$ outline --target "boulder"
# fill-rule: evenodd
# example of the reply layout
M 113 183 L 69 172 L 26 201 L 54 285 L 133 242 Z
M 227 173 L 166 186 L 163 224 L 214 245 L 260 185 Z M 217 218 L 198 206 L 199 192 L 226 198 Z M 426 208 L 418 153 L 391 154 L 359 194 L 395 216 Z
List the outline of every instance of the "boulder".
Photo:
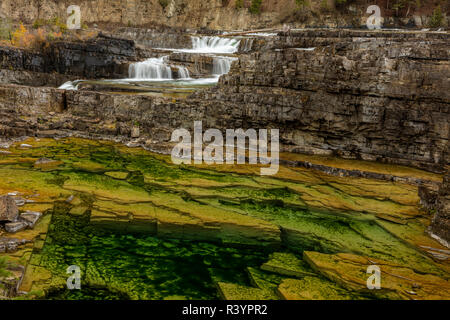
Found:
M 13 222 L 17 220 L 19 212 L 18 208 L 15 201 L 13 197 L 9 196 L 0 196 L 0 221 L 6 221 Z
M 40 212 L 36 212 L 28 211 L 27 212 L 20 214 L 20 221 L 26 223 L 28 227 L 33 228 L 36 223 L 42 214 Z
M 28 226 L 26 222 L 20 221 L 21 222 L 16 222 L 6 223 L 5 226 L 5 230 L 10 233 L 15 233 L 19 231 L 23 230 Z

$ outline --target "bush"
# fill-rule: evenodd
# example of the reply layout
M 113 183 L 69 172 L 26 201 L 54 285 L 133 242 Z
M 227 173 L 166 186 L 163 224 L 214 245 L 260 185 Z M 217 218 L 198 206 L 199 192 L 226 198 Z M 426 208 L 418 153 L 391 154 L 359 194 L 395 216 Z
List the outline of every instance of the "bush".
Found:
M 47 33 L 43 28 L 39 28 L 33 31 L 28 31 L 25 26 L 21 23 L 18 29 L 13 32 L 11 42 L 12 45 L 24 48 L 31 49 L 40 49 L 45 48 L 49 46 L 49 41 L 52 41 L 58 38 L 62 37 L 62 32 L 51 32 Z
M 56 27 L 57 30 L 53 30 L 58 32 L 65 33 L 67 30 L 67 25 L 65 22 L 61 22 L 59 17 L 55 17 L 49 20 L 48 20 L 47 24 L 50 26 Z
M 159 3 L 163 9 L 165 9 L 169 3 L 169 0 L 159 0 Z
M 252 0 L 251 5 L 249 9 L 249 11 L 253 14 L 259 14 L 261 9 L 262 1 L 263 0 Z
M 33 25 L 33 29 L 37 29 L 42 27 L 46 25 L 46 21 L 43 19 L 38 19 L 34 21 Z
M 443 23 L 443 16 L 442 11 L 440 5 L 434 10 L 434 11 L 430 21 L 430 27 L 435 28 L 441 27 Z
M 242 9 L 244 6 L 243 0 L 236 0 L 235 4 L 235 8 L 238 9 Z
M 321 0 L 320 7 L 322 11 L 328 11 L 329 9 L 329 8 L 327 0 Z

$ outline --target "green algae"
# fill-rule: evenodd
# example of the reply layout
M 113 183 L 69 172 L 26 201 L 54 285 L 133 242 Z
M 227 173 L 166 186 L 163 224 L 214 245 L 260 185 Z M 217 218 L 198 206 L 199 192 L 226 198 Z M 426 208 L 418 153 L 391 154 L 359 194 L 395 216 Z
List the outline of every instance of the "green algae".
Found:
M 324 283 L 318 272 L 309 268 L 299 257 L 304 250 L 332 253 L 346 252 L 394 262 L 420 272 L 449 277 L 443 268 L 427 257 L 419 245 L 437 245 L 431 238 L 424 239 L 425 226 L 418 219 L 417 188 L 404 184 L 363 179 L 332 177 L 314 171 L 280 168 L 280 176 L 262 177 L 252 174 L 250 169 L 241 167 L 222 169 L 215 166 L 175 166 L 164 157 L 139 149 L 131 149 L 112 143 L 71 138 L 58 141 L 47 139 L 27 141 L 33 148 L 10 147 L 12 154 L 0 156 L 0 194 L 18 190 L 27 197 L 37 193 L 33 207 L 51 208 L 46 216 L 49 232 L 46 238 L 37 238 L 29 258 L 26 281 L 30 288 L 43 291 L 49 299 L 89 299 L 97 297 L 108 299 L 171 299 L 175 297 L 190 299 L 212 299 L 220 297 L 246 299 L 274 299 L 280 297 L 277 288 L 285 282 L 287 291 L 311 291 L 310 295 L 302 293 L 302 298 L 335 298 L 333 283 Z M 70 265 L 81 266 L 86 293 L 71 293 L 63 289 L 67 280 L 66 268 Z M 57 166 L 40 167 L 33 164 L 41 157 L 57 161 Z M 380 220 L 378 214 L 403 219 L 402 225 Z M 313 286 L 326 288 L 323 294 L 313 293 Z M 289 283 L 286 277 L 295 277 L 305 281 Z M 339 296 L 357 298 L 352 294 L 346 295 L 339 291 Z M 304 279 L 305 274 L 321 280 Z M 65 201 L 70 196 L 76 196 L 70 203 Z
M 295 279 L 285 279 L 278 288 L 278 292 L 284 299 L 291 300 L 350 300 L 363 299 L 363 297 L 350 293 L 332 282 L 318 277 L 305 277 L 301 280 Z
M 315 276 L 313 270 L 305 263 L 294 255 L 290 253 L 280 252 L 274 252 L 271 256 L 269 261 L 268 261 L 261 266 L 262 270 L 268 271 L 276 273 L 287 276 L 294 277 Z
M 53 276 L 50 282 L 42 285 L 43 288 L 50 287 L 49 298 L 56 297 L 62 298 L 67 297 L 67 293 L 51 293 L 60 291 L 67 276 L 64 270 L 70 265 L 79 265 L 82 272 L 82 283 L 86 283 L 89 287 L 104 288 L 114 293 L 134 299 L 162 299 L 181 294 L 188 299 L 217 299 L 216 289 L 210 277 L 209 268 L 221 269 L 220 276 L 216 275 L 217 280 L 228 281 L 244 285 L 248 283 L 245 270 L 247 266 L 259 266 L 266 258 L 268 253 L 263 250 L 257 252 L 243 248 L 227 248 L 208 243 L 158 239 L 154 237 L 133 235 L 119 235 L 101 231 L 90 226 L 88 217 L 75 217 L 66 214 L 68 207 L 62 203 L 53 214 L 52 225 L 38 265 L 51 271 Z M 75 298 L 89 298 L 92 293 L 88 291 L 87 296 L 76 295 Z

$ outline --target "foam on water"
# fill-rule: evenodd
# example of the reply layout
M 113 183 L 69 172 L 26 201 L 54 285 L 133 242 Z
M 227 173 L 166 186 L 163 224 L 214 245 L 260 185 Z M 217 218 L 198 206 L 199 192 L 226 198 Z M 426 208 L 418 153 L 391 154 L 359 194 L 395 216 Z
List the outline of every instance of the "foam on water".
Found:
M 196 36 L 192 36 L 192 49 L 184 50 L 183 51 L 198 53 L 234 53 L 238 51 L 240 40 L 232 38 L 227 38 L 215 36 L 214 37 L 208 36 L 204 36 L 200 37 Z
M 236 60 L 238 58 L 228 57 L 214 57 L 213 62 L 213 75 L 222 75 L 227 74 L 230 70 L 232 62 Z
M 76 80 L 74 81 L 70 81 L 66 82 L 57 89 L 72 90 L 78 90 L 78 84 L 83 80 Z

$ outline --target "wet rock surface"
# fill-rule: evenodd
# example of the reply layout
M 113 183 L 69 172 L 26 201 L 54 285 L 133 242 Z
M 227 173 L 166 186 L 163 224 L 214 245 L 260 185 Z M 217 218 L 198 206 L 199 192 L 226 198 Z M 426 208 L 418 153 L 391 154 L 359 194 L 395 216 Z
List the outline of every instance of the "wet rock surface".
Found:
M 48 85 L 59 86 L 66 80 L 81 78 L 93 79 L 98 78 L 123 78 L 128 76 L 128 63 L 142 59 L 138 56 L 143 54 L 142 50 L 137 50 L 134 41 L 116 38 L 100 34 L 97 38 L 79 42 L 59 41 L 53 42 L 46 48 L 38 52 L 17 48 L 0 46 L 0 67 L 4 76 L 2 82 L 25 84 L 36 86 Z

